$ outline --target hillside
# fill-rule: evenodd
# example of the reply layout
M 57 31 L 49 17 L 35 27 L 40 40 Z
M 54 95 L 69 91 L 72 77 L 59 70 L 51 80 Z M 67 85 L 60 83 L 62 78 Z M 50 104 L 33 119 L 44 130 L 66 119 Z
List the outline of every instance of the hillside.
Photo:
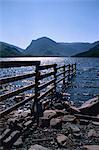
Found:
M 99 57 L 99 44 L 96 45 L 96 46 L 85 52 L 77 54 L 77 55 L 74 56 L 79 57 Z
M 14 57 L 18 56 L 22 56 L 23 55 L 22 51 L 24 50 L 20 48 L 6 43 L 2 42 L 0 42 L 0 57 L 12 57 L 16 56 Z

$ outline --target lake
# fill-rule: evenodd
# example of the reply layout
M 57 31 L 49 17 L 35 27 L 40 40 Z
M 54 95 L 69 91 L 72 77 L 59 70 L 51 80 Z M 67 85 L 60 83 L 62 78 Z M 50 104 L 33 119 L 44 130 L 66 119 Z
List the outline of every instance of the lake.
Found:
M 57 63 L 59 67 L 60 66 L 64 64 L 75 63 L 76 61 L 77 65 L 77 70 L 76 77 L 73 78 L 72 84 L 69 88 L 64 91 L 67 92 L 71 94 L 70 97 L 73 102 L 74 100 L 74 103 L 82 103 L 84 101 L 88 100 L 88 99 L 93 97 L 97 95 L 99 95 L 99 58 L 79 58 L 61 57 L 21 57 L 23 58 L 19 57 L 21 58 L 0 58 L 0 61 L 9 61 L 13 60 L 14 61 L 18 60 L 25 61 L 23 60 L 31 61 L 29 60 L 33 61 L 40 60 L 42 65 L 47 64 Z M 12 71 L 8 69 L 0 69 L 0 77 L 9 76 L 12 74 L 12 75 L 16 75 L 18 72 L 22 73 L 20 72 L 26 71 L 24 72 L 31 71 L 31 68 L 27 68 L 27 70 L 23 68 L 19 68 L 21 69 L 19 71 L 17 70 Z

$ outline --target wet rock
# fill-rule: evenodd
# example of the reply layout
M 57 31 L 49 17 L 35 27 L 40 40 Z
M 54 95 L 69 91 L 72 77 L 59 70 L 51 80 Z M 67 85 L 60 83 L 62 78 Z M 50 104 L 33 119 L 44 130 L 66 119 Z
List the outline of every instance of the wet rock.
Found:
M 67 115 L 63 116 L 62 120 L 64 123 L 67 122 L 74 122 L 76 118 L 74 115 Z
M 51 150 L 47 148 L 37 144 L 33 145 L 27 150 Z
M 99 114 L 99 97 L 95 97 L 95 98 L 89 100 L 82 105 L 79 109 L 83 115 L 84 114 L 93 115 L 94 114 L 95 115 Z
M 85 145 L 81 148 L 83 148 L 83 150 L 99 150 L 99 145 Z
M 58 129 L 62 128 L 62 120 L 59 118 L 53 118 L 52 120 L 51 118 L 50 125 L 53 129 L 54 128 Z

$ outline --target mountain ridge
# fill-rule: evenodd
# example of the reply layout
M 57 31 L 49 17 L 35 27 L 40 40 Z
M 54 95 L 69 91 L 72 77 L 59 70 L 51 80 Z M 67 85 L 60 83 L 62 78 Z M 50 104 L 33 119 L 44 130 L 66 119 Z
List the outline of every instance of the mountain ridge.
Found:
M 75 55 L 76 57 L 76 54 L 84 52 L 92 48 L 99 43 L 99 41 L 96 41 L 92 43 L 84 42 L 72 42 L 68 43 L 62 42 L 56 42 L 53 40 L 45 36 L 46 37 L 42 37 L 35 40 L 32 40 L 30 44 L 28 45 L 26 49 L 22 49 L 18 47 L 4 42 L 0 42 L 0 56 L 3 57 L 7 57 L 14 56 L 12 57 L 21 56 L 73 56 Z M 8 51 L 12 53 L 9 53 L 9 56 L 7 52 Z

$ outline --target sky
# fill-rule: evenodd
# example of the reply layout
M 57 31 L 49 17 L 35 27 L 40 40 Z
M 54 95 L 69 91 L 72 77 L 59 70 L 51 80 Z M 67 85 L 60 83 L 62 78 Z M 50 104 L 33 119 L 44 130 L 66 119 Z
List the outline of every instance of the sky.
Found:
M 26 48 L 31 42 L 31 41 L 44 36 L 48 37 L 56 41 L 57 42 L 93 42 L 99 40 L 99 0 L 0 0 L 0 41 L 1 41 L 18 46 L 22 48 Z

